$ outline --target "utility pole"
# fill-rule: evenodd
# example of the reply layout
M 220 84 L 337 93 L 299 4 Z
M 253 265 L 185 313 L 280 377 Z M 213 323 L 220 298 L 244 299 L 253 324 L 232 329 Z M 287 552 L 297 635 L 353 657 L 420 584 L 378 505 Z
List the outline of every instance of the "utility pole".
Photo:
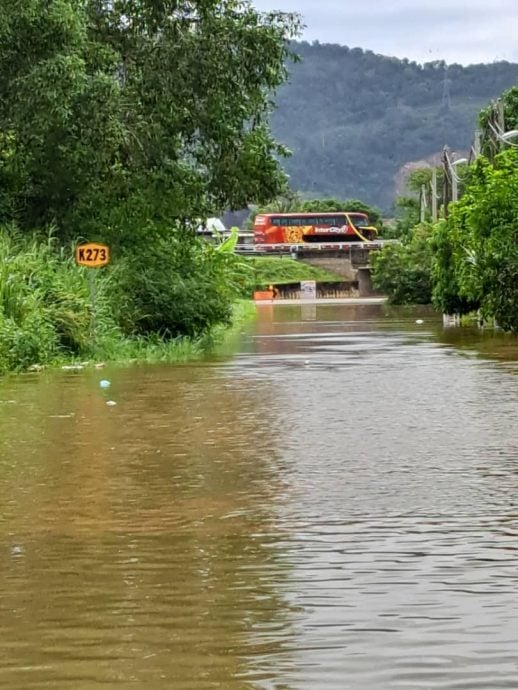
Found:
M 426 219 L 427 197 L 426 186 L 422 183 L 420 194 L 420 223 L 424 223 Z
M 448 112 L 451 107 L 450 84 L 450 80 L 448 77 L 448 66 L 445 66 L 444 74 L 443 87 L 443 92 L 442 96 L 441 109 L 444 112 Z
M 501 144 L 497 135 L 505 132 L 505 125 L 504 104 L 501 98 L 496 100 L 498 101 L 492 103 L 489 115 L 488 123 L 489 127 L 489 158 L 492 162 L 497 154 L 498 154 L 501 148 Z
M 474 140 L 473 151 L 475 159 L 481 155 L 482 133 L 479 129 L 475 131 Z
M 450 165 L 451 177 L 451 194 L 452 202 L 458 201 L 458 179 L 456 173 L 451 164 L 451 161 L 448 161 Z
M 438 214 L 437 203 L 438 199 L 437 192 L 437 170 L 434 166 L 432 170 L 431 187 L 431 196 L 432 218 L 432 222 L 436 223 L 438 219 Z
M 504 102 L 502 98 L 498 98 L 496 104 L 496 114 L 497 128 L 502 135 L 505 131 L 505 119 L 504 106 Z
M 450 181 L 452 178 L 451 171 L 449 167 L 449 149 L 446 145 L 443 150 L 442 157 L 442 162 L 444 178 L 443 187 L 443 199 L 444 217 L 447 218 L 448 216 L 448 207 L 450 200 Z

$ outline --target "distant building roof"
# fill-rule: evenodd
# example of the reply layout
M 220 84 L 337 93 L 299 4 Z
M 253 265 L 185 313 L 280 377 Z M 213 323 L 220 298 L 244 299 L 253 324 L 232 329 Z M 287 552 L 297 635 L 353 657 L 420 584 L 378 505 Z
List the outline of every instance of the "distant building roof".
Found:
M 226 233 L 227 229 L 221 219 L 216 217 L 212 218 L 208 218 L 205 223 L 198 226 L 196 231 L 201 234 Z

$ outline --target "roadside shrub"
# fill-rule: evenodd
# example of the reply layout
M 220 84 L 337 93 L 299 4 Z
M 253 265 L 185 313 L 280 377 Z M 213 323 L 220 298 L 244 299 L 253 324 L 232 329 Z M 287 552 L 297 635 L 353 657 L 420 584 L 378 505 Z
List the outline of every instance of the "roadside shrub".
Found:
M 462 200 L 453 207 L 449 221 L 443 219 L 435 225 L 432 238 L 433 259 L 432 264 L 433 290 L 433 301 L 434 307 L 443 313 L 464 315 L 477 311 L 480 307 L 480 300 L 473 297 L 469 299 L 463 292 L 459 282 L 466 266 L 465 258 L 469 256 L 467 251 L 465 225 L 460 219 L 463 214 Z M 463 232 L 451 231 L 454 224 L 453 217 L 458 217 Z
M 118 269 L 115 283 L 117 318 L 126 335 L 144 335 L 157 334 L 164 338 L 199 337 L 216 325 L 229 323 L 232 315 L 232 303 L 241 290 L 240 285 L 239 259 L 232 254 L 220 252 L 188 231 L 177 231 L 167 235 L 154 237 L 153 241 L 141 246 L 138 251 L 125 256 Z
M 12 370 L 23 370 L 34 364 L 40 364 L 50 361 L 57 356 L 59 344 L 54 330 L 50 322 L 45 319 L 44 315 L 35 310 L 28 313 L 19 324 L 13 319 L 0 315 L 0 374 Z
M 218 249 L 187 232 L 160 235 L 156 230 L 134 242 L 132 252 L 121 256 L 113 266 L 88 275 L 89 270 L 75 265 L 72 247 L 57 248 L 51 234 L 46 240 L 22 237 L 12 226 L 0 229 L 0 372 L 25 369 L 34 364 L 43 364 L 69 357 L 101 356 L 116 359 L 122 353 L 137 351 L 154 357 L 167 340 L 167 357 L 180 357 L 182 348 L 191 351 L 200 345 L 199 338 L 213 333 L 214 326 L 230 324 L 236 297 L 246 292 L 251 270 L 244 261 L 223 245 Z M 96 302 L 93 314 L 88 278 L 95 281 Z M 191 339 L 190 343 L 180 342 L 186 338 Z
M 433 237 L 434 263 L 434 304 L 445 312 L 462 314 L 478 310 L 482 318 L 488 320 L 495 319 L 504 330 L 518 333 L 518 153 L 514 148 L 502 152 L 491 162 L 480 156 L 474 164 L 462 198 L 452 206 L 447 220 L 437 224 Z
M 416 227 L 407 243 L 387 245 L 382 251 L 371 254 L 372 283 L 375 289 L 387 295 L 392 304 L 427 304 L 432 302 L 432 252 L 430 244 L 431 228 L 424 224 Z

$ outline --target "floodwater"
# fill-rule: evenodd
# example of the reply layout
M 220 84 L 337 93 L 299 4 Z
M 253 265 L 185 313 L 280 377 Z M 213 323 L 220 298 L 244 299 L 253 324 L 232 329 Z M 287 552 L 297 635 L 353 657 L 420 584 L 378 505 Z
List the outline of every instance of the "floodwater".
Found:
M 203 363 L 23 375 L 0 380 L 0 687 L 15 690 L 145 689 L 154 690 L 345 690 L 518 688 L 518 339 L 487 333 L 443 329 L 437 317 L 422 311 L 391 311 L 385 306 L 306 306 L 261 307 L 259 317 L 230 352 Z M 98 387 L 101 377 L 113 381 L 108 391 Z

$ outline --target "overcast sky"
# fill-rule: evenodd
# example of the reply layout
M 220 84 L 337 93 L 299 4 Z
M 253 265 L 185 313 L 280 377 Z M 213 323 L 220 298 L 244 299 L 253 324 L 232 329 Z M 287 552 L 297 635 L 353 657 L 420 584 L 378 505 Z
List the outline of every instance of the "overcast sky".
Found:
M 503 60 L 518 62 L 518 0 L 252 0 L 258 10 L 271 10 L 296 11 L 302 15 L 306 27 L 303 38 L 309 41 L 316 40 L 372 50 L 377 53 L 424 62 L 443 59 L 450 63 L 455 62 L 465 64 Z

